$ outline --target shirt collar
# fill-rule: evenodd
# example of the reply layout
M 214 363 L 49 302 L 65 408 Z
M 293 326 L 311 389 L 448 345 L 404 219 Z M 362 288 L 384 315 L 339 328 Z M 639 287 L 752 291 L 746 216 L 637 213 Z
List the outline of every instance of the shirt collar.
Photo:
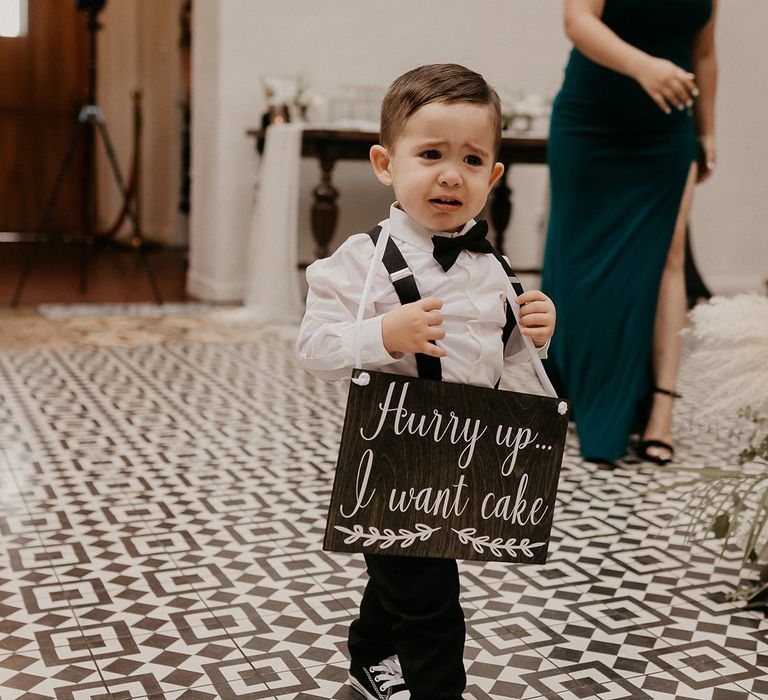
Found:
M 422 226 L 415 221 L 394 202 L 390 208 L 390 235 L 394 238 L 408 243 L 424 251 L 431 251 L 433 247 L 431 239 L 433 235 L 455 237 L 463 234 L 476 223 L 474 219 L 470 219 L 459 231 L 454 233 L 434 231 Z

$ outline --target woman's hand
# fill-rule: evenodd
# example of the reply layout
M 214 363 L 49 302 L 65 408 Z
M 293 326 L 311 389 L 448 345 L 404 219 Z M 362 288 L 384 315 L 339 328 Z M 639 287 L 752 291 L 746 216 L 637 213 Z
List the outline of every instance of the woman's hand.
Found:
M 713 134 L 703 134 L 699 136 L 699 153 L 698 166 L 697 183 L 703 182 L 711 176 L 714 170 L 716 163 L 716 155 L 715 138 Z
M 694 98 L 698 96 L 699 92 L 694 81 L 695 76 L 668 60 L 651 56 L 647 56 L 641 63 L 633 76 L 664 113 L 670 114 L 673 108 L 681 110 L 692 107 Z

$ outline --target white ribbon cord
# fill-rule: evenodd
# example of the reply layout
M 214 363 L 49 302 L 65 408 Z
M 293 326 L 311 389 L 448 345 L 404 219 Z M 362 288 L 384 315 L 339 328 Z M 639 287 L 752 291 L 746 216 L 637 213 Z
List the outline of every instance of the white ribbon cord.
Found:
M 554 398 L 559 398 L 547 375 L 537 350 L 530 337 L 520 333 L 524 344 L 528 352 L 539 380 L 547 393 Z M 516 294 L 509 279 L 510 278 L 506 278 L 507 286 L 507 299 L 516 321 L 519 329 L 523 328 L 520 320 L 519 307 Z M 564 413 L 559 407 L 557 412 Z
M 365 310 L 376 273 L 382 262 L 386 244 L 389 238 L 389 228 L 387 224 L 381 228 L 374 252 L 374 255 L 369 268 L 357 312 L 353 337 L 353 347 L 354 367 L 362 369 L 361 353 L 362 335 L 362 325 Z M 350 381 L 361 386 L 366 386 L 370 381 L 370 376 L 364 372 Z

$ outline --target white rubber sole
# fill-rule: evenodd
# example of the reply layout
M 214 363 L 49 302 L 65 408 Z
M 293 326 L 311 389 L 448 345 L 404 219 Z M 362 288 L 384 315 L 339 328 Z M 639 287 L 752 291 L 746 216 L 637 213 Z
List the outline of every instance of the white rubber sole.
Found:
M 363 696 L 367 700 L 381 700 L 375 696 L 370 694 L 354 676 L 349 672 L 348 679 L 350 684 L 353 689 Z

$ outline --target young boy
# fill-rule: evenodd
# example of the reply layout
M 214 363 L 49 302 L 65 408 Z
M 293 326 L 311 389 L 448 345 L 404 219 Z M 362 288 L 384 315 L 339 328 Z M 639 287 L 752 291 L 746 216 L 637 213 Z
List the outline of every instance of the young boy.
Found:
M 377 179 L 394 190 L 396 201 L 390 208 L 390 218 L 381 222 L 402 254 L 423 298 L 402 305 L 385 265 L 376 271 L 362 325 L 360 356 L 363 368 L 414 376 L 419 374 L 415 353 L 440 359 L 443 380 L 493 388 L 500 379 L 504 362 L 524 349 L 520 332 L 530 337 L 543 354 L 555 327 L 555 310 L 551 301 L 538 290 L 519 295 L 521 327 L 516 327 L 505 348 L 501 335 L 506 321 L 506 273 L 485 242 L 483 224 L 458 241 L 473 228 L 492 187 L 503 174 L 504 166 L 496 160 L 501 138 L 500 99 L 480 75 L 455 64 L 420 66 L 393 82 L 382 103 L 380 145 L 373 146 L 369 155 Z M 363 697 L 376 700 L 461 700 L 466 681 L 463 659 L 465 632 L 457 565 L 454 560 L 365 554 L 369 578 L 357 618 L 349 629 L 350 683 Z M 306 312 L 296 345 L 301 366 L 324 380 L 348 379 L 353 367 L 355 319 L 375 247 L 370 234 L 350 236 L 331 257 L 314 263 L 307 270 L 309 289 Z M 446 239 L 463 244 L 444 255 Z

